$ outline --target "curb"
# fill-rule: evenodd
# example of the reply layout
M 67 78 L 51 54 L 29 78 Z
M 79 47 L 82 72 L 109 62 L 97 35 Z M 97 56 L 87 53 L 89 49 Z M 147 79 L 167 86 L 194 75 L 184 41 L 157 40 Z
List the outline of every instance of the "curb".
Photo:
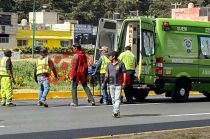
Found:
M 38 90 L 36 91 L 27 91 L 21 92 L 17 90 L 15 91 L 13 91 L 13 99 L 18 100 L 24 100 L 37 99 L 38 97 Z M 49 99 L 62 98 L 72 98 L 72 96 L 71 91 L 50 91 L 48 94 L 47 98 Z M 83 98 L 88 96 L 86 94 L 85 91 L 77 91 L 77 93 L 78 97 Z M 101 95 L 101 91 L 100 90 L 96 90 L 95 89 L 94 94 L 93 91 L 91 90 L 93 94 L 95 96 L 99 96 Z M 201 94 L 197 91 L 192 91 L 191 90 L 190 95 L 196 95 Z M 155 91 L 151 91 L 150 90 L 149 95 L 157 95 L 153 92 Z M 124 97 L 124 93 L 123 91 L 123 95 Z

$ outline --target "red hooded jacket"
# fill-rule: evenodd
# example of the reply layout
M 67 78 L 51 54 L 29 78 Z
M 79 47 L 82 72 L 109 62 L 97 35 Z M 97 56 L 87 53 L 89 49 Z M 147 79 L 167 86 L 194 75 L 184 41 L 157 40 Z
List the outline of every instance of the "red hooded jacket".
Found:
M 72 59 L 71 63 L 72 65 L 71 69 L 69 73 L 69 76 L 71 79 L 76 78 L 77 83 L 82 82 L 80 83 L 84 83 L 86 81 L 88 72 L 88 65 L 87 58 L 85 54 L 85 51 L 83 50 L 75 50 L 74 52 L 75 54 Z

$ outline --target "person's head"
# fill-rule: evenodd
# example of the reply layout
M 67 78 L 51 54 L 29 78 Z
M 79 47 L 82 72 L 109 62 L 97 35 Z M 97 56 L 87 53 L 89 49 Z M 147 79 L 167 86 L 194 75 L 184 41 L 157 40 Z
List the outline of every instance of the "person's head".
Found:
M 125 49 L 126 52 L 128 50 L 131 51 L 131 46 L 126 46 Z
M 102 55 L 103 54 L 104 54 L 108 52 L 108 47 L 106 46 L 102 46 L 101 49 L 99 49 Z
M 40 54 L 43 58 L 44 57 L 48 55 L 48 49 L 46 48 L 41 48 L 40 50 Z
M 73 50 L 81 50 L 81 45 L 77 43 L 73 44 Z
M 7 48 L 4 52 L 4 55 L 7 57 L 11 57 L 12 55 L 12 51 L 8 49 Z
M 118 52 L 114 51 L 112 51 L 109 55 L 109 60 L 112 62 L 117 60 L 118 58 Z

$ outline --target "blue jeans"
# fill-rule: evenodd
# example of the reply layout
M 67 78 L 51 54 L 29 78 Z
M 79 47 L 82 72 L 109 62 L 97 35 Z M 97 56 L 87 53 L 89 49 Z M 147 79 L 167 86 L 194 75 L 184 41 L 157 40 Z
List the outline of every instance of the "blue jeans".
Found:
M 47 77 L 46 77 L 42 75 L 38 75 L 37 77 L 39 88 L 39 100 L 44 101 L 45 101 L 48 93 L 50 89 L 50 83 Z
M 110 85 L 110 92 L 112 100 L 113 109 L 113 113 L 116 113 L 120 112 L 120 107 L 121 99 L 120 101 L 122 86 L 120 85 Z
M 105 78 L 105 74 L 100 74 L 100 77 L 101 89 L 103 100 L 104 102 L 108 103 L 109 101 L 109 97 L 107 91 L 107 82 L 104 86 L 103 83 Z

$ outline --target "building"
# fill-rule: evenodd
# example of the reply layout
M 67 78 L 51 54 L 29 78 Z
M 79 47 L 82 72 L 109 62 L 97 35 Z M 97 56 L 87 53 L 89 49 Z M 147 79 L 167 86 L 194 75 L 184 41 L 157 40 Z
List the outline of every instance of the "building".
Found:
M 172 18 L 179 19 L 187 19 L 201 21 L 210 21 L 210 8 L 208 7 L 194 7 L 194 4 L 193 3 L 189 3 L 188 6 L 188 8 L 180 8 L 172 9 Z
M 17 15 L 14 13 L 4 12 L 0 12 L 0 49 L 6 49 L 15 48 L 17 46 L 16 39 L 17 28 L 18 22 Z
M 36 18 L 35 23 L 35 47 L 42 47 L 55 48 L 71 46 L 73 43 L 74 26 L 70 23 L 66 22 L 62 24 L 57 24 L 57 13 L 43 12 L 36 12 L 35 14 L 37 17 L 40 13 L 40 17 Z M 33 23 L 33 17 L 31 17 L 31 13 L 29 13 L 29 22 L 28 24 L 26 19 L 23 19 L 21 23 L 18 27 L 17 38 L 17 46 L 20 47 L 27 46 L 32 47 L 33 43 L 33 31 L 32 27 Z
M 56 24 L 52 25 L 47 24 L 49 25 L 38 25 L 36 26 L 35 37 L 35 47 L 43 47 L 54 48 L 71 46 L 73 42 L 73 34 L 72 27 L 74 27 L 70 24 L 61 24 L 63 25 Z M 33 38 L 31 25 L 28 29 L 26 28 L 20 28 L 17 33 L 17 45 L 18 47 L 23 46 L 27 46 L 31 47 L 33 43 Z M 66 29 L 62 27 L 64 27 L 65 25 Z M 60 27 L 60 28 L 57 27 L 61 26 Z
M 40 11 L 42 12 L 35 12 L 35 18 L 34 16 L 35 22 L 35 23 L 40 24 L 57 24 L 58 22 L 58 14 L 55 12 L 47 12 L 44 10 Z M 29 12 L 29 23 L 33 23 L 33 12 Z

